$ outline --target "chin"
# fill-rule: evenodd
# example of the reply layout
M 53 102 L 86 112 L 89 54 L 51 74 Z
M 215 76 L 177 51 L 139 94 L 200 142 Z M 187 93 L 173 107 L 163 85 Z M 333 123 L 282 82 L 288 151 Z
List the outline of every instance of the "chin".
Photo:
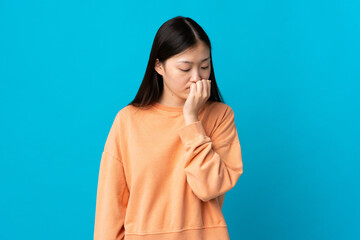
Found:
M 180 96 L 180 97 L 185 100 L 188 98 L 189 94 L 190 93 L 185 93 Z

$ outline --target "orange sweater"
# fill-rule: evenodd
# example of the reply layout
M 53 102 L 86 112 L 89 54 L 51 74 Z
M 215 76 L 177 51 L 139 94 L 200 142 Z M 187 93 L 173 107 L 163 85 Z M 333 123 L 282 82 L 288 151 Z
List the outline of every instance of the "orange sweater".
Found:
M 241 149 L 237 131 L 234 120 L 234 113 L 231 107 L 224 103 L 216 102 L 207 102 L 198 114 L 199 121 L 185 125 L 182 108 L 166 106 L 157 102 L 146 109 L 139 109 L 130 105 L 123 108 L 117 113 L 107 138 L 101 160 L 98 181 L 94 233 L 94 240 L 228 240 L 229 236 L 227 226 L 221 210 L 226 192 L 233 188 L 243 171 Z

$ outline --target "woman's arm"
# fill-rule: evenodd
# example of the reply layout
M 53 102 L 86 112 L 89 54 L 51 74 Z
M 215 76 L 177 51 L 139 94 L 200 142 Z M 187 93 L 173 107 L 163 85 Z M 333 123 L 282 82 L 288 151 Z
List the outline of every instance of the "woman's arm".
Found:
M 106 141 L 100 164 L 98 180 L 96 207 L 94 233 L 94 240 L 107 240 L 111 239 L 116 240 L 123 240 L 125 235 L 124 222 L 129 196 L 129 191 L 127 185 L 119 147 L 119 124 L 116 117 Z
M 185 154 L 184 158 L 185 164 L 185 172 L 187 176 L 187 181 L 195 195 L 203 201 L 207 201 L 224 194 L 235 186 L 238 179 L 243 172 L 243 167 L 240 142 L 239 143 L 238 135 L 234 120 L 234 113 L 231 107 L 227 106 L 220 122 L 215 128 L 214 132 L 211 137 L 207 136 L 201 121 L 197 121 L 184 126 L 180 129 L 178 133 L 185 147 Z

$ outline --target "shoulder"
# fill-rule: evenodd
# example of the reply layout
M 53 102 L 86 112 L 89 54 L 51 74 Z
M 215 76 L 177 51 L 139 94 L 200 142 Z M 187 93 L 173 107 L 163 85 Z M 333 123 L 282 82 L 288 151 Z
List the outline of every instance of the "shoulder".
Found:
M 123 121 L 123 120 L 128 118 L 130 114 L 133 110 L 133 106 L 131 105 L 127 105 L 123 107 L 118 110 L 117 111 L 115 115 L 115 117 L 114 121 L 119 123 Z
M 138 110 L 139 109 L 134 106 L 130 104 L 128 105 L 127 105 L 123 107 L 119 110 L 118 111 L 116 115 L 118 117 L 125 118 L 129 115 L 133 113 L 133 112 Z
M 142 111 L 141 109 L 130 104 L 127 104 L 129 105 L 124 106 L 119 110 L 117 112 L 115 117 L 115 121 L 116 121 L 122 125 L 126 125 L 128 124 L 136 119 L 142 118 L 147 112 L 146 111 Z
M 222 118 L 234 117 L 234 113 L 232 107 L 225 103 L 221 102 L 209 102 L 208 105 L 208 109 L 209 115 L 210 115 L 217 118 L 224 119 Z

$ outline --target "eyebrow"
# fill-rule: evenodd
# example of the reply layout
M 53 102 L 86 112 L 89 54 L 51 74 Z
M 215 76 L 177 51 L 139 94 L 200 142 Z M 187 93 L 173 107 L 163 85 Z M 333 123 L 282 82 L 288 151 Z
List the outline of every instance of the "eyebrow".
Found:
M 188 61 L 177 61 L 180 62 L 188 63 L 192 63 L 194 62 Z M 211 57 L 208 57 L 204 59 L 200 62 L 203 62 L 210 58 Z

